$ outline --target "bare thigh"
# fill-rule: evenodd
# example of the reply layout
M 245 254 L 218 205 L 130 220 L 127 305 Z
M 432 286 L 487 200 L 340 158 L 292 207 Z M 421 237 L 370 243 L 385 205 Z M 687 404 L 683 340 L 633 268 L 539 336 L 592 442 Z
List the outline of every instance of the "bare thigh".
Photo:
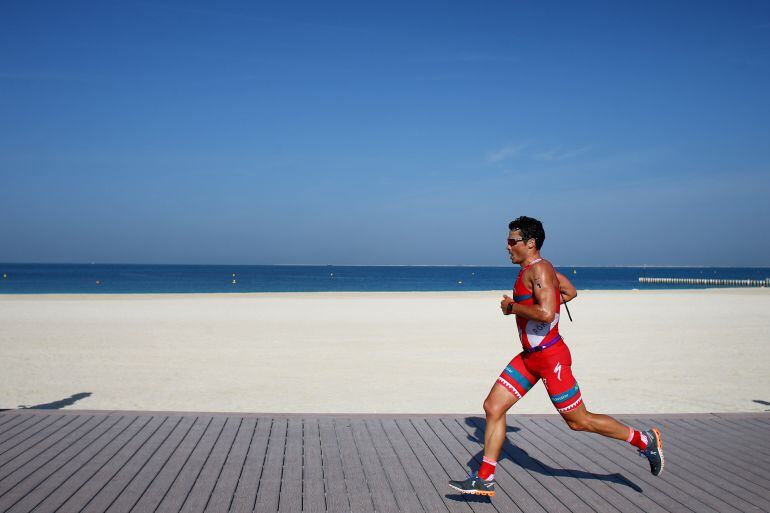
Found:
M 491 389 L 484 403 L 484 410 L 489 413 L 502 414 L 506 412 L 519 400 L 517 396 L 513 394 L 497 381 Z

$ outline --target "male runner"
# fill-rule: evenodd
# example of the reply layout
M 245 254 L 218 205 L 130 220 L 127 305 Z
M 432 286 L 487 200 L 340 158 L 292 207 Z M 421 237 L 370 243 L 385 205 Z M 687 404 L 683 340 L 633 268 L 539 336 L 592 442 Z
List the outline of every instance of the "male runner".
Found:
M 513 291 L 513 299 L 505 294 L 500 304 L 503 315 L 515 314 L 519 334 L 523 349 L 506 367 L 497 379 L 484 403 L 486 423 L 483 461 L 479 469 L 463 481 L 450 481 L 450 487 L 463 493 L 494 496 L 494 472 L 506 435 L 506 412 L 541 379 L 555 407 L 572 430 L 590 432 L 625 441 L 636 447 L 649 461 L 652 474 L 656 476 L 662 471 L 664 463 L 660 430 L 655 428 L 642 432 L 626 426 L 609 416 L 589 412 L 583 403 L 579 388 L 571 371 L 571 355 L 558 330 L 560 303 L 575 297 L 574 288 L 564 276 L 558 275 L 551 263 L 541 257 L 539 252 L 545 237 L 542 222 L 522 215 L 510 223 L 507 248 L 512 262 L 521 266 Z

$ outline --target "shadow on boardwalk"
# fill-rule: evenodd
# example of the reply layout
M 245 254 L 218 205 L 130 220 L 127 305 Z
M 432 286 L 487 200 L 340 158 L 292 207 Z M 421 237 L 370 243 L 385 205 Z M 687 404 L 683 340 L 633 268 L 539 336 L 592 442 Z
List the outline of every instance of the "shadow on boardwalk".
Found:
M 619 473 L 605 474 L 599 474 L 578 469 L 555 468 L 531 456 L 528 452 L 512 443 L 510 437 L 506 436 L 502 450 L 500 460 L 509 459 L 523 469 L 553 477 L 563 477 L 579 479 L 590 479 L 604 481 L 627 486 L 637 492 L 642 492 L 642 488 Z M 484 441 L 485 419 L 478 417 L 467 417 L 464 423 L 475 430 L 474 435 L 469 435 L 468 439 L 483 446 Z M 483 456 L 483 449 L 474 455 L 467 463 L 469 468 L 477 467 Z M 518 427 L 506 426 L 506 434 L 521 431 Z

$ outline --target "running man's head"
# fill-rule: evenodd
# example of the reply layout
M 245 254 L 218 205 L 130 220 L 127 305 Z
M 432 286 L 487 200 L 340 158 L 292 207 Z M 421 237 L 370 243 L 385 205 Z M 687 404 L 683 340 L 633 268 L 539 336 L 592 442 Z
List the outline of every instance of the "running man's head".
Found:
M 539 220 L 525 216 L 521 216 L 509 223 L 509 231 L 507 248 L 512 262 L 517 264 L 521 264 L 527 260 L 538 255 L 545 238 L 545 234 L 542 224 Z

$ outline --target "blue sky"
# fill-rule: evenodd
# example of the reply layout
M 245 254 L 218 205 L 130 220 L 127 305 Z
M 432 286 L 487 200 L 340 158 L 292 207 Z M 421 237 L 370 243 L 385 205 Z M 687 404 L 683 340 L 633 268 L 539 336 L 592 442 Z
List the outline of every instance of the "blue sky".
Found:
M 770 265 L 770 51 L 770 5 L 766 2 L 562 2 L 410 2 L 373 5 L 368 2 L 59 2 L 5 1 L 0 8 L 0 262 L 78 262 L 292 264 L 452 264 L 506 265 L 505 241 L 508 220 L 523 214 L 541 218 L 548 233 L 543 254 L 561 265 Z

